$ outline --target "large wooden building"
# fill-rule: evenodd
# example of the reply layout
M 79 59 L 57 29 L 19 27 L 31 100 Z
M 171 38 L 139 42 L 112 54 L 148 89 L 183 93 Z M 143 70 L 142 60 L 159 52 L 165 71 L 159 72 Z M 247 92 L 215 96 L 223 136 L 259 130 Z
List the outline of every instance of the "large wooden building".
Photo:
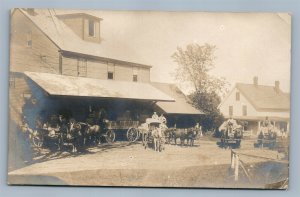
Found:
M 49 116 L 49 113 L 65 113 L 69 110 L 71 115 L 78 119 L 83 120 L 88 112 L 100 108 L 105 108 L 109 113 L 109 119 L 131 118 L 142 121 L 155 110 L 173 117 L 182 115 L 195 116 L 204 114 L 190 105 L 181 91 L 177 88 L 166 89 L 170 84 L 159 84 L 150 82 L 150 72 L 151 66 L 136 62 L 134 56 L 127 56 L 125 52 L 116 53 L 118 45 L 117 44 L 108 49 L 102 46 L 101 27 L 102 18 L 85 13 L 57 14 L 55 10 L 47 9 L 14 9 L 11 14 L 11 36 L 10 59 L 10 119 L 19 124 L 25 115 L 32 127 L 37 116 Z M 164 105 L 166 101 L 170 105 Z

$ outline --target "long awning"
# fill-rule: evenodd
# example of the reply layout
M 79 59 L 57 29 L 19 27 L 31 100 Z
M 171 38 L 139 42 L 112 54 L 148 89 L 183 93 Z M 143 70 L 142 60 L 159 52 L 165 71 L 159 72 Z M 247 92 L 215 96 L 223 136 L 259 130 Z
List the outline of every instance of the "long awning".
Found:
M 26 77 L 27 76 L 48 93 L 48 94 L 56 96 L 70 96 L 89 97 L 110 98 L 133 99 L 139 100 L 160 101 L 167 101 L 171 102 L 175 100 L 168 95 L 159 90 L 148 83 L 130 82 L 126 81 L 108 80 L 103 80 L 90 78 L 61 75 L 45 73 L 29 72 L 25 72 Z

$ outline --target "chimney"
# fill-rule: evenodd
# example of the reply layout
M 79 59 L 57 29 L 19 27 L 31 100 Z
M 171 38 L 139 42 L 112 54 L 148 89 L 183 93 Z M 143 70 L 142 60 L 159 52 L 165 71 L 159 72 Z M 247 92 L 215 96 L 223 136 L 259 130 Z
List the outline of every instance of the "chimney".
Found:
M 258 77 L 256 75 L 253 79 L 253 85 L 257 86 L 258 84 Z
M 35 16 L 36 14 L 34 8 L 27 8 L 27 13 L 30 15 Z
M 275 81 L 275 89 L 276 93 L 279 93 L 280 91 L 280 82 L 279 81 Z

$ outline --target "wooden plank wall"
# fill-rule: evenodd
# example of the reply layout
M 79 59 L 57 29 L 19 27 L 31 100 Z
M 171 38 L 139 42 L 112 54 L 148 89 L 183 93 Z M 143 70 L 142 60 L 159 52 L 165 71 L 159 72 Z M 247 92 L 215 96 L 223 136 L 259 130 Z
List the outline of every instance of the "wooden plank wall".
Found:
M 26 17 L 19 10 L 15 10 L 12 16 L 11 21 L 11 35 L 10 58 L 10 70 L 14 72 L 32 71 L 37 72 L 59 73 L 59 55 L 58 48 Z M 27 47 L 27 42 L 28 32 L 31 32 L 32 43 L 32 47 Z

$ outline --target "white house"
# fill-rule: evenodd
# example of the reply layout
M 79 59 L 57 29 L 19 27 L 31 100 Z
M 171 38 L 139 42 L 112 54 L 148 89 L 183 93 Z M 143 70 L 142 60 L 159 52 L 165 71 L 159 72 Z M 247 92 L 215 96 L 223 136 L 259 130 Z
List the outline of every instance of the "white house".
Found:
M 274 122 L 276 127 L 283 131 L 289 131 L 290 111 L 290 98 L 289 93 L 285 93 L 280 90 L 280 82 L 276 80 L 274 86 L 258 85 L 258 77 L 254 77 L 253 84 L 236 83 L 235 87 L 230 91 L 228 95 L 224 98 L 219 106 L 221 112 L 227 119 L 231 116 L 237 120 L 241 120 L 249 122 L 246 130 L 249 130 L 256 134 L 260 127 L 260 122 L 267 117 Z

